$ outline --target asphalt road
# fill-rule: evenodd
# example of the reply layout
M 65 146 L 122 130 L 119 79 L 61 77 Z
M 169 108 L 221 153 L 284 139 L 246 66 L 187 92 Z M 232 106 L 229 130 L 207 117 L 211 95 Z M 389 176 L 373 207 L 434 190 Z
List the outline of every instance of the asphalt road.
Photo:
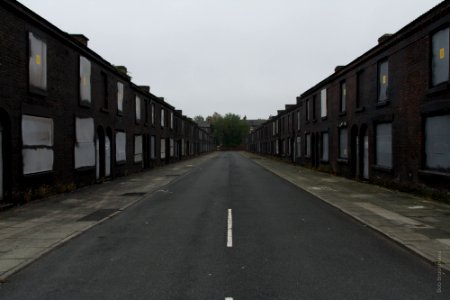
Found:
M 426 262 L 304 191 L 274 175 L 237 153 L 223 153 L 199 166 L 190 173 L 120 214 L 67 243 L 11 277 L 0 288 L 0 299 L 225 299 L 229 297 L 235 300 L 246 299 L 431 299 L 435 298 L 450 299 L 449 281 L 445 276 L 438 282 L 437 268 Z M 440 283 L 442 293 L 435 293 Z

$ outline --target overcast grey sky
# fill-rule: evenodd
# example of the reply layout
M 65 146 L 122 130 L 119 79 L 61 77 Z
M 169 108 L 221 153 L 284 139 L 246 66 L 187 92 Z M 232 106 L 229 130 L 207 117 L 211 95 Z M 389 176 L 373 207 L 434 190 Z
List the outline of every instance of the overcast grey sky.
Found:
M 442 1 L 439 0 L 225 0 L 129 0 L 125 1 L 109 0 L 19 0 L 25 5 L 66 32 L 85 34 L 90 40 L 88 46 L 111 63 L 126 66 L 136 84 L 151 86 L 152 93 L 162 97 L 191 118 L 199 114 L 206 116 L 216 112 L 223 114 L 233 112 L 252 119 L 265 118 L 283 108 L 285 104 L 294 103 L 297 96 L 332 73 L 335 66 L 347 64 L 377 44 L 377 40 L 382 34 L 395 32 Z

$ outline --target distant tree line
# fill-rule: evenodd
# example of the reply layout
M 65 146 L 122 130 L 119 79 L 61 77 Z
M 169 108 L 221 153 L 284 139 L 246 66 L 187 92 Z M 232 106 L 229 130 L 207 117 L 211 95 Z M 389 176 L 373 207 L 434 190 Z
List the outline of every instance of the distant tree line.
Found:
M 215 141 L 217 145 L 227 147 L 236 147 L 242 144 L 245 138 L 249 132 L 249 125 L 247 121 L 246 122 L 246 117 L 242 118 L 239 115 L 231 113 L 228 113 L 223 116 L 216 112 L 211 116 L 205 118 L 201 115 L 194 117 L 194 121 L 201 125 L 202 123 L 206 123 L 210 124 Z

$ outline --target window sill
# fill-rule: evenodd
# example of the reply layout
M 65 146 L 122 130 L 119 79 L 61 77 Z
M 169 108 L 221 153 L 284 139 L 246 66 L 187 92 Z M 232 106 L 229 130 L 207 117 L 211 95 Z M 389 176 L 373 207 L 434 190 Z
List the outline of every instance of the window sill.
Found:
M 320 160 L 320 163 L 323 164 L 329 164 L 329 160 Z
M 126 160 L 122 160 L 124 161 L 116 161 L 115 165 L 116 164 L 117 165 L 125 165 L 127 163 Z
M 364 112 L 365 111 L 365 107 L 360 107 L 356 109 L 355 112 L 357 113 Z
M 340 111 L 339 116 L 342 117 L 347 115 L 347 112 L 345 111 L 341 112 Z
M 450 180 L 450 173 L 440 172 L 442 171 L 426 170 L 419 170 L 418 173 L 420 176 L 425 177 L 438 177 Z
M 85 108 L 90 109 L 91 107 L 91 102 L 89 102 L 86 100 L 80 100 L 79 102 L 79 106 Z
M 75 171 L 78 172 L 82 173 L 87 172 L 89 172 L 94 170 L 97 168 L 94 166 L 85 166 L 87 167 L 76 168 Z
M 116 115 L 120 117 L 123 117 L 123 112 L 118 111 Z
M 323 121 L 328 119 L 327 116 L 322 116 L 324 117 L 321 117 L 322 122 Z
M 381 108 L 389 105 L 390 104 L 390 100 L 385 100 L 377 102 L 376 107 L 377 108 Z
M 344 158 L 338 158 L 337 161 L 338 163 L 343 164 L 348 164 L 348 159 Z
M 29 88 L 29 92 L 32 94 L 43 97 L 46 97 L 47 95 L 47 90 L 42 89 L 37 87 L 30 86 Z
M 109 114 L 110 110 L 109 112 L 109 109 L 102 107 L 104 108 L 102 108 L 99 110 L 103 113 Z
M 40 172 L 27 174 L 23 174 L 24 178 L 30 178 L 44 176 L 49 176 L 54 174 L 56 172 L 53 170 L 48 170 L 50 171 L 46 171 Z
M 383 172 L 393 174 L 393 168 L 391 167 L 382 166 L 378 165 L 372 165 L 372 169 L 374 169 L 374 170 Z
M 450 85 L 449 86 L 448 82 L 444 82 L 430 88 L 426 91 L 426 95 L 429 96 L 435 96 L 433 95 L 439 94 L 445 92 L 449 89 Z

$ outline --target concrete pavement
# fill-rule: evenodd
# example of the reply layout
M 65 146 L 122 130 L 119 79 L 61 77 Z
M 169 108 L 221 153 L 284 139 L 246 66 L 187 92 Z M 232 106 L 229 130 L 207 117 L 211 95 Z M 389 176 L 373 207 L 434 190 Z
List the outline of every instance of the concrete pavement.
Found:
M 409 194 L 391 190 L 381 187 L 340 177 L 298 166 L 282 161 L 244 152 L 240 154 L 248 158 L 261 166 L 312 194 L 377 231 L 385 235 L 424 258 L 450 272 L 450 206 L 432 201 Z
M 113 217 L 138 201 L 152 193 L 159 190 L 179 177 L 188 173 L 199 164 L 217 155 L 213 153 L 207 155 L 169 165 L 159 168 L 110 181 L 101 184 L 85 187 L 71 193 L 58 195 L 30 203 L 21 207 L 14 208 L 0 213 L 0 281 L 4 281 L 9 276 L 51 250 L 109 218 Z

